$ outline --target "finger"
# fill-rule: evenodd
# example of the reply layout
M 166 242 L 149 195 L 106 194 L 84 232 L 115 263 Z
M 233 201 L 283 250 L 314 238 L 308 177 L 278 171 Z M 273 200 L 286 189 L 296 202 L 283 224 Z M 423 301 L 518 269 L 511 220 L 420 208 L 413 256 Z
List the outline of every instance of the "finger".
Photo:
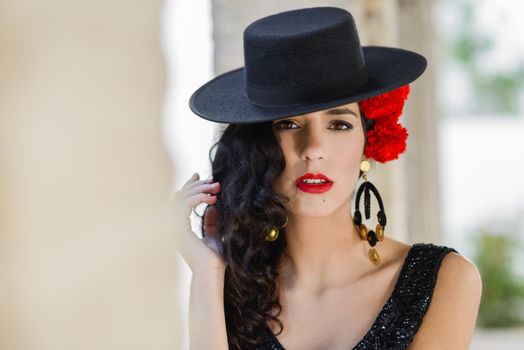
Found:
M 209 194 L 202 192 L 197 192 L 193 194 L 189 194 L 185 191 L 180 190 L 175 193 L 172 198 L 171 206 L 174 210 L 175 214 L 179 220 L 184 220 L 190 217 L 192 208 L 200 203 L 204 203 L 215 204 L 217 199 L 216 195 Z
M 192 189 L 197 186 L 204 184 L 208 184 L 212 182 L 214 180 L 211 178 L 207 178 L 209 179 L 199 180 L 191 180 L 187 182 L 182 186 L 181 190 L 187 190 Z
M 186 182 L 182 185 L 181 190 L 185 188 L 186 188 L 199 180 L 199 176 L 198 173 L 195 172 Z
M 199 179 L 199 175 L 196 171 L 183 185 L 182 187 L 186 186 L 186 185 L 195 181 Z
M 184 190 L 185 196 L 191 196 L 200 193 L 212 194 L 216 194 L 220 191 L 221 187 L 221 185 L 217 182 L 210 184 L 205 184 L 197 185 L 191 188 L 187 189 Z
M 181 187 L 180 189 L 174 192 L 171 196 L 170 202 L 171 204 L 176 201 L 179 200 L 180 196 L 184 189 L 197 180 L 199 175 L 198 174 L 196 171 Z
M 207 195 L 212 195 L 216 196 L 220 192 L 221 188 L 219 183 L 212 184 L 205 184 L 195 187 L 191 189 L 184 189 L 177 192 L 173 195 L 172 202 L 183 201 L 187 198 L 198 194 L 203 193 Z
M 208 184 L 212 182 L 212 178 L 211 178 L 204 180 L 199 181 L 195 180 L 198 178 L 198 173 L 194 173 L 183 185 L 179 190 L 171 194 L 170 203 L 171 204 L 181 198 L 183 198 L 189 194 L 185 192 L 192 189 L 196 186 L 202 184 Z M 190 192 L 189 195 L 195 194 L 194 193 L 196 192 Z
M 192 208 L 202 203 L 215 204 L 218 198 L 214 195 L 210 195 L 205 193 L 197 193 L 185 199 L 178 209 L 178 214 L 185 219 L 185 218 L 189 218 L 191 214 Z

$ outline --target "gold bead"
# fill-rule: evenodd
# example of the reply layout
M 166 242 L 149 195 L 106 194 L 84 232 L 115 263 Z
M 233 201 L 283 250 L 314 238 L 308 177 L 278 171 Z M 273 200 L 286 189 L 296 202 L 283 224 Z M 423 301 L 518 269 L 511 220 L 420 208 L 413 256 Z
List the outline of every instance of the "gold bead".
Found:
M 279 234 L 279 230 L 275 227 L 273 227 L 267 234 L 265 238 L 266 241 L 274 241 L 278 238 Z
M 236 231 L 238 228 L 239 226 L 236 222 L 233 226 L 233 231 Z
M 367 240 L 367 236 L 368 232 L 367 227 L 363 224 L 361 224 L 359 229 L 359 233 L 362 240 Z
M 360 164 L 360 169 L 361 171 L 366 172 L 370 169 L 370 162 L 367 160 L 362 160 Z
M 368 254 L 370 260 L 373 264 L 378 265 L 380 264 L 380 258 L 377 252 L 374 248 L 370 248 L 372 249 L 369 249 Z
M 375 232 L 376 232 L 377 238 L 379 241 L 383 241 L 384 237 L 384 227 L 382 225 L 378 224 L 377 224 Z

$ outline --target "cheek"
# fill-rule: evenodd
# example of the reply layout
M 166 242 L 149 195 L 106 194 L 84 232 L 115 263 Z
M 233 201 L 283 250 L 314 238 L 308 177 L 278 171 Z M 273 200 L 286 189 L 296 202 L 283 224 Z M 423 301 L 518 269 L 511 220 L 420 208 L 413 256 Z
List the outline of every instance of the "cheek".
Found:
M 364 142 L 363 134 L 362 138 L 356 137 L 352 137 L 333 145 L 332 151 L 333 157 L 335 160 L 336 174 L 339 181 L 337 190 L 346 195 L 346 191 L 352 192 L 358 181 L 359 181 L 360 163 L 362 158 Z
M 335 138 L 331 144 L 330 142 L 330 154 L 332 158 L 339 160 L 345 164 L 350 168 L 352 168 L 356 166 L 359 167 L 360 160 L 362 156 L 364 147 L 364 139 L 363 134 L 361 135 L 359 134 L 355 135 L 358 131 L 358 130 L 348 137 L 343 137 L 336 139 Z
M 350 152 L 346 151 L 341 153 L 337 158 L 336 167 L 337 167 L 336 172 L 340 185 L 342 182 L 344 187 L 350 187 L 355 185 L 358 180 L 360 167 L 361 154 L 355 150 Z
M 286 188 L 290 186 L 291 176 L 290 164 L 293 164 L 292 156 L 289 151 L 291 146 L 287 144 L 285 138 L 284 139 L 275 134 L 275 138 L 279 144 L 281 148 L 282 153 L 284 157 L 285 166 L 283 171 L 272 186 L 273 190 L 277 192 L 287 192 Z
M 289 193 L 290 190 L 294 190 L 295 185 L 294 181 L 297 174 L 303 170 L 299 168 L 300 162 L 296 155 L 289 153 L 283 152 L 285 160 L 285 166 L 282 172 L 273 187 L 280 192 Z

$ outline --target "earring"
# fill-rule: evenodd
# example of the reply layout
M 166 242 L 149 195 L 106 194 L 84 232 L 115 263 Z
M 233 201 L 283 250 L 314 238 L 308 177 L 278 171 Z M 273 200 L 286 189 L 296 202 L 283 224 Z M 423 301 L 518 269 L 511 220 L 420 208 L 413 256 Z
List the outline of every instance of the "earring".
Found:
M 266 241 L 274 241 L 278 238 L 279 234 L 279 227 L 273 226 L 268 232 L 265 238 Z M 280 228 L 282 228 L 286 226 L 288 222 L 288 218 L 286 214 L 285 216 L 285 222 Z
M 378 241 L 383 241 L 384 237 L 384 232 L 387 221 L 381 197 L 375 186 L 367 180 L 366 172 L 370 169 L 370 164 L 368 160 L 362 160 L 360 164 L 360 168 L 364 173 L 363 177 L 365 181 L 361 185 L 358 190 L 356 198 L 354 218 L 353 220 L 356 225 L 362 240 L 367 240 L 371 247 L 368 252 L 368 256 L 371 262 L 376 265 L 380 265 L 380 258 L 375 248 L 374 248 Z M 377 215 L 378 223 L 375 231 L 371 230 L 368 231 L 366 226 L 362 222 L 362 217 L 359 208 L 360 196 L 364 190 L 364 197 L 365 215 L 366 219 L 370 219 L 370 191 L 373 192 L 379 204 L 380 209 Z

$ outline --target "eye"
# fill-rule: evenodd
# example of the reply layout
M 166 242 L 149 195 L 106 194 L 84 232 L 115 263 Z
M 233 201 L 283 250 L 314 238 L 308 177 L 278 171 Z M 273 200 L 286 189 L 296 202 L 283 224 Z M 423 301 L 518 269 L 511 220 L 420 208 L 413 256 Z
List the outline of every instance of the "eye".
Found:
M 296 128 L 282 127 L 282 125 L 284 125 L 295 124 L 290 120 L 285 120 L 283 121 L 277 122 L 273 124 L 273 128 L 277 130 L 282 129 L 294 129 Z
M 337 125 L 345 127 L 341 129 L 336 128 L 338 129 L 335 130 L 340 131 L 348 131 L 352 129 L 354 127 L 351 124 L 338 120 L 331 125 Z
M 276 122 L 273 124 L 273 128 L 277 130 L 284 129 L 297 129 L 295 128 L 289 127 L 289 125 L 296 125 L 293 121 L 289 120 L 283 120 L 285 121 Z M 332 123 L 332 125 L 340 126 L 339 127 L 334 129 L 337 131 L 348 131 L 352 129 L 353 127 L 352 125 L 346 122 L 338 120 L 337 120 Z

